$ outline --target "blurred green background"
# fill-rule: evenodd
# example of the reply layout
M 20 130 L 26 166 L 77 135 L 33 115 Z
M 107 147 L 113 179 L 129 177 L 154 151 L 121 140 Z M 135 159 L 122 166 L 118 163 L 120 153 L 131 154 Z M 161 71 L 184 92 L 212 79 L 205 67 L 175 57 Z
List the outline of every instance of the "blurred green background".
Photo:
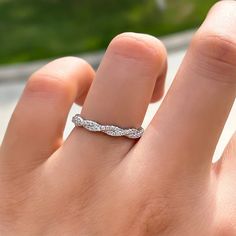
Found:
M 5 64 L 23 62 L 52 57 L 77 54 L 106 48 L 110 40 L 119 33 L 126 31 L 131 31 L 148 33 L 156 36 L 160 36 L 196 27 L 200 24 L 206 15 L 209 8 L 217 1 L 211 0 L 181 0 L 177 1 L 171 0 L 121 0 L 117 1 L 107 0 L 0 0 L 0 64 Z

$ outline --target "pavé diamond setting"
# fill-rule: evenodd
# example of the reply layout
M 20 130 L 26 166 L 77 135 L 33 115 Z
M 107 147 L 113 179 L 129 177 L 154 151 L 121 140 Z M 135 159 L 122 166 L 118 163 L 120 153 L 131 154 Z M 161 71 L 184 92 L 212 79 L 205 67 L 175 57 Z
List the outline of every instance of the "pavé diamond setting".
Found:
M 76 127 L 82 127 L 90 131 L 95 132 L 102 132 L 110 136 L 118 137 L 123 136 L 133 139 L 137 139 L 141 137 L 144 131 L 145 130 L 141 127 L 137 129 L 133 128 L 122 128 L 117 126 L 111 125 L 103 125 L 91 120 L 89 120 L 82 118 L 80 114 L 76 114 L 72 119 L 72 121 Z

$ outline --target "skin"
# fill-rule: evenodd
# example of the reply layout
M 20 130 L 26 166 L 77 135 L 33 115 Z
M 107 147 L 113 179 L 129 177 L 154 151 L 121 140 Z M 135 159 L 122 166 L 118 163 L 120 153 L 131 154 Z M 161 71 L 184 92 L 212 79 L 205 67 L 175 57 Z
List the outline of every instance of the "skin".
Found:
M 148 104 L 162 98 L 167 65 L 166 52 L 162 43 L 152 36 L 132 33 L 124 33 L 113 39 L 108 48 L 96 74 L 86 62 L 78 58 L 68 57 L 55 60 L 33 74 L 27 83 L 25 89 L 13 114 L 0 150 L 0 235 L 37 236 L 45 235 L 116 236 L 154 236 L 158 235 L 205 236 L 236 236 L 236 158 L 236 140 L 234 135 L 218 163 L 212 164 L 212 157 L 218 140 L 235 98 L 236 86 L 236 1 L 220 1 L 212 8 L 205 21 L 195 35 L 176 77 L 161 106 L 141 139 L 137 141 L 122 137 L 118 138 L 110 137 L 104 134 L 89 132 L 82 128 L 75 128 L 65 142 L 62 136 L 68 113 L 73 102 L 83 104 L 82 117 L 106 124 L 114 124 L 123 127 L 139 127 L 143 120 Z

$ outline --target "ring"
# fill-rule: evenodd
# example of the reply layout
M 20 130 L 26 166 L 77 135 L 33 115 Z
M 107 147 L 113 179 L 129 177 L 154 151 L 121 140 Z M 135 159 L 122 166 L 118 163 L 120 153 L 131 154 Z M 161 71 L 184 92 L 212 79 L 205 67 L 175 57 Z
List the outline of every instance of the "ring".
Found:
M 113 125 L 103 125 L 91 120 L 87 120 L 83 118 L 82 118 L 80 114 L 76 114 L 72 119 L 72 121 L 76 127 L 82 127 L 90 131 L 95 132 L 102 132 L 110 136 L 114 136 L 118 137 L 123 136 L 133 139 L 137 139 L 141 137 L 144 131 L 145 130 L 141 127 L 137 129 L 133 128 L 123 128 Z

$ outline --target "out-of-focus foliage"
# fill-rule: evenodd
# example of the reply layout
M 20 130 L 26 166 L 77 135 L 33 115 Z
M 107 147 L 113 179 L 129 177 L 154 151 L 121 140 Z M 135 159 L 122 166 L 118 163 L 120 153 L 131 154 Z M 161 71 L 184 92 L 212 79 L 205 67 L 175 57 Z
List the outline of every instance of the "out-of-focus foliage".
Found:
M 0 0 L 0 63 L 12 63 L 73 54 L 101 49 L 106 47 L 109 42 L 116 34 L 126 31 L 144 32 L 158 36 L 175 32 L 198 26 L 204 18 L 211 5 L 217 1 L 211 0 L 166 0 L 166 6 L 165 10 L 161 10 L 157 0 L 121 0 L 117 1 L 105 0 L 4 0 Z

